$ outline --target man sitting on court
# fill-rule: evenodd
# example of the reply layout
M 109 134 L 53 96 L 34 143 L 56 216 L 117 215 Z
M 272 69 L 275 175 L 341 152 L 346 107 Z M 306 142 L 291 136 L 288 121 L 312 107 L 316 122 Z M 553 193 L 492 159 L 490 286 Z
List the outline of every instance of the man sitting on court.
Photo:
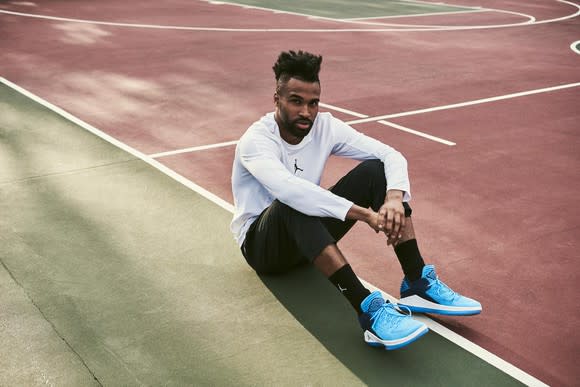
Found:
M 413 319 L 406 310 L 449 315 L 470 315 L 482 312 L 480 303 L 455 292 L 439 280 L 432 265 L 425 265 L 415 238 L 409 202 L 411 196 L 406 159 L 395 149 L 357 131 L 328 113 L 318 113 L 318 107 L 321 90 L 319 74 L 322 57 L 301 51 L 281 52 L 273 68 L 276 81 L 274 97 L 275 111 L 264 116 L 248 128 L 236 147 L 232 178 L 235 212 L 231 228 L 249 265 L 258 273 L 280 273 L 302 263 L 313 263 L 349 301 L 358 314 L 365 341 L 371 345 L 395 349 L 410 343 L 429 331 L 425 324 Z M 395 304 L 385 301 L 379 291 L 371 293 L 363 286 L 336 244 L 357 221 L 364 221 L 373 231 L 386 235 L 386 245 L 392 245 L 404 272 L 400 302 Z M 363 161 L 328 190 L 319 186 L 323 170 L 330 154 Z

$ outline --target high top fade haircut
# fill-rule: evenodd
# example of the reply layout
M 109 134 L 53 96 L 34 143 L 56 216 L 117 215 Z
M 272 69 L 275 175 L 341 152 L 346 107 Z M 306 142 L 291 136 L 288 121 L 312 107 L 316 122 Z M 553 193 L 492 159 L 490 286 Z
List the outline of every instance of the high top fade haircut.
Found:
M 313 54 L 300 50 L 297 52 L 291 50 L 287 52 L 281 52 L 273 68 L 275 74 L 276 84 L 276 92 L 280 93 L 289 80 L 293 78 L 306 82 L 319 82 L 319 73 L 322 61 L 322 56 Z

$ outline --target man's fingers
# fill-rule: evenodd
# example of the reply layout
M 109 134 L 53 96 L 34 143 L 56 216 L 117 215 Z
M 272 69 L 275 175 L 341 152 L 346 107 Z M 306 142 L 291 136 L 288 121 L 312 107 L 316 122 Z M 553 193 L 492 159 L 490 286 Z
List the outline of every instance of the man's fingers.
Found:
M 390 234 L 390 238 L 394 240 L 400 239 L 399 238 L 400 231 L 401 225 L 401 219 L 400 214 L 395 214 L 394 218 L 393 219 L 393 226 Z
M 386 215 L 387 219 L 386 220 L 386 229 L 385 231 L 387 235 L 390 235 L 393 229 L 394 224 L 393 226 L 394 215 L 393 211 L 388 211 Z
M 386 214 L 387 212 L 385 207 L 383 205 L 379 210 L 378 215 L 377 213 L 378 219 L 378 226 L 379 230 L 383 230 L 385 225 L 385 220 Z

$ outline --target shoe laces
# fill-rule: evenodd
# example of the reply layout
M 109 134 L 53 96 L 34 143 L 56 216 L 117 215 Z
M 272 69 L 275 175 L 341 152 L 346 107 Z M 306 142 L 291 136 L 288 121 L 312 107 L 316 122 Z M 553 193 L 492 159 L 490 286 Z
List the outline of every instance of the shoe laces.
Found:
M 375 311 L 371 317 L 371 320 L 381 320 L 389 325 L 393 327 L 397 327 L 401 323 L 403 319 L 411 316 L 411 310 L 405 306 L 400 305 L 392 303 L 388 301 Z M 403 312 L 402 308 L 404 308 L 409 312 L 407 314 Z
M 448 286 L 436 277 L 434 282 L 431 286 L 435 285 L 436 287 L 437 294 L 447 299 L 452 300 L 460 296 L 459 294 L 454 291 Z

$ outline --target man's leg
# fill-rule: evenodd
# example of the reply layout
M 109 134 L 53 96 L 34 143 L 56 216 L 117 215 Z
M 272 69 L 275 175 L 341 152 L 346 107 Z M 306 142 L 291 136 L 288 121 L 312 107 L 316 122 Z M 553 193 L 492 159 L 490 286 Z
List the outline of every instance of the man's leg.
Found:
M 401 239 L 394 249 L 405 276 L 401 285 L 401 300 L 399 304 L 408 306 L 412 311 L 437 313 L 451 315 L 464 315 L 481 313 L 481 304 L 473 299 L 459 295 L 438 279 L 433 265 L 425 265 L 417 244 L 411 215 L 412 211 L 408 203 L 404 203 L 405 209 L 406 225 Z M 386 179 L 384 173 L 384 164 L 378 160 L 369 160 L 361 163 L 352 170 L 335 185 L 330 189 L 334 193 L 350 200 L 362 207 L 370 207 L 376 212 L 384 202 L 386 194 Z M 335 219 L 324 219 L 325 224 L 335 239 L 339 240 L 353 225 L 354 221 L 341 222 Z
M 247 234 L 242 250 L 249 264 L 259 273 L 267 273 L 271 274 L 284 272 L 299 264 L 311 262 L 334 284 L 349 301 L 358 314 L 362 313 L 360 307 L 361 303 L 370 293 L 362 284 L 336 245 L 334 237 L 330 234 L 320 218 L 305 215 L 276 200 L 260 216 L 251 226 Z
M 335 243 L 332 243 L 325 247 L 319 255 L 313 259 L 313 264 L 320 270 L 351 304 L 359 316 L 362 313 L 361 304 L 366 297 L 370 295 L 370 291 L 362 284 Z
M 372 208 L 375 212 L 384 204 L 387 184 L 384 172 L 384 164 L 379 160 L 368 160 L 359 164 L 332 187 L 331 191 L 337 195 L 345 198 L 364 208 Z M 421 277 L 421 271 L 425 264 L 418 248 L 411 218 L 412 210 L 408 203 L 404 203 L 406 220 L 406 226 L 400 241 L 395 247 L 395 251 L 404 273 L 407 278 L 416 279 Z M 331 234 L 338 242 L 356 222 L 352 220 L 343 221 L 326 217 L 323 221 Z
M 361 283 L 336 245 L 335 241 L 320 218 L 305 215 L 278 201 L 274 201 L 272 205 L 261 214 L 248 231 L 242 250 L 249 264 L 259 273 L 277 273 L 285 271 L 298 264 L 310 261 L 334 284 L 349 301 L 359 316 L 359 321 L 364 331 L 364 339 L 369 345 L 383 346 L 387 349 L 397 349 L 414 341 L 429 331 L 425 325 L 398 311 L 393 304 L 385 302 L 378 290 L 371 294 Z
M 318 218 L 305 215 L 284 204 L 276 199 L 253 223 L 247 233 L 246 238 L 242 246 L 242 252 L 250 266 L 260 274 L 273 274 L 285 272 L 298 265 L 312 262 L 329 245 L 335 243 L 334 239 Z

